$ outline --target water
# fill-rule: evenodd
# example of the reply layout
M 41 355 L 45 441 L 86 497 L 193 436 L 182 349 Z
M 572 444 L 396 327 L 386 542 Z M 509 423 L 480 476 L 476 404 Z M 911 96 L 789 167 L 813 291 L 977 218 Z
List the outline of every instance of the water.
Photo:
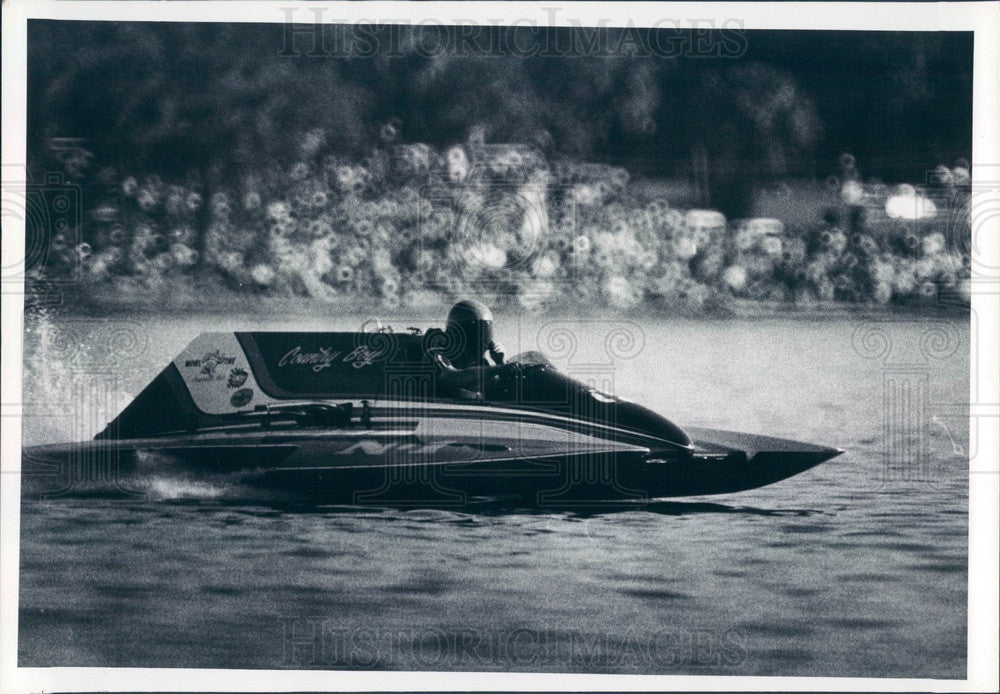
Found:
M 964 678 L 966 651 L 968 421 L 956 404 L 968 401 L 968 323 L 960 318 L 809 318 L 621 323 L 617 342 L 605 321 L 552 325 L 540 320 L 501 320 L 500 333 L 509 353 L 541 346 L 564 368 L 602 373 L 618 393 L 647 404 L 682 424 L 731 428 L 839 446 L 848 453 L 802 475 L 763 489 L 723 496 L 659 501 L 638 509 L 580 509 L 558 513 L 511 510 L 488 503 L 457 510 L 303 507 L 248 491 L 223 479 L 183 479 L 155 469 L 137 481 L 145 496 L 131 499 L 91 490 L 23 501 L 20 584 L 19 665 L 466 670 Z M 29 336 L 27 444 L 93 434 L 196 333 L 208 329 L 323 329 L 355 327 L 356 320 L 230 315 L 58 321 Z M 621 356 L 608 371 L 605 341 Z M 114 349 L 80 348 L 109 338 Z

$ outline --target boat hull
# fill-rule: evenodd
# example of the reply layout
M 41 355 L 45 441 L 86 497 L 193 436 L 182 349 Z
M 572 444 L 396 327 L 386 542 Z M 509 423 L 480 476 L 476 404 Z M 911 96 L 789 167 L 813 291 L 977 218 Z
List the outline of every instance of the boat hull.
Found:
M 522 413 L 477 420 L 459 412 L 420 416 L 376 418 L 365 427 L 322 428 L 240 427 L 170 436 L 127 439 L 102 439 L 75 444 L 25 448 L 25 464 L 37 473 L 25 478 L 28 492 L 70 491 L 77 482 L 98 477 L 129 490 L 142 476 L 170 474 L 197 479 L 224 477 L 250 487 L 286 491 L 304 499 L 332 503 L 421 506 L 460 505 L 480 497 L 511 499 L 529 505 L 557 507 L 615 502 L 638 502 L 656 498 L 728 493 L 756 488 L 791 477 L 841 453 L 836 449 L 774 438 L 707 429 L 688 429 L 695 443 L 687 448 L 654 439 L 595 427 L 579 429 L 558 418 L 527 417 Z

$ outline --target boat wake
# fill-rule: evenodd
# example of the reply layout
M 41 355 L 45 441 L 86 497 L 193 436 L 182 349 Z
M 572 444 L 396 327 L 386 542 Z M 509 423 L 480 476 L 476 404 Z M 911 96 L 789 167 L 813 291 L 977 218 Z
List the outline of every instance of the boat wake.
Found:
M 193 472 L 187 462 L 178 457 L 160 452 L 135 451 L 133 463 L 126 469 L 115 464 L 101 466 L 63 464 L 58 466 L 26 460 L 22 476 L 22 495 L 29 498 L 43 499 L 60 497 L 159 502 L 180 501 L 206 501 L 237 504 L 281 504 L 289 501 L 289 493 L 253 485 L 255 470 L 244 470 L 222 473 Z

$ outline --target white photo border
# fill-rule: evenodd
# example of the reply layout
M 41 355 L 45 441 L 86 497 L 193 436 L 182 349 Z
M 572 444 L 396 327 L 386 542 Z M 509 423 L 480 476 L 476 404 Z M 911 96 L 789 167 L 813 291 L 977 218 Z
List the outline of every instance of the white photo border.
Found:
M 2 333 L 0 454 L 0 691 L 182 691 L 539 690 L 562 691 L 622 690 L 973 691 L 995 691 L 998 679 L 998 567 L 1000 486 L 1000 275 L 975 280 L 971 308 L 980 328 L 972 336 L 972 379 L 970 386 L 970 417 L 980 421 L 971 448 L 979 453 L 970 462 L 969 515 L 968 668 L 966 680 L 792 677 L 536 674 L 454 672 L 371 672 L 130 668 L 17 668 L 22 355 L 24 285 L 5 282 L 2 289 Z M 247 22 L 312 22 L 321 7 L 323 22 L 438 23 L 510 24 L 514 22 L 556 26 L 650 26 L 661 19 L 678 20 L 681 27 L 709 26 L 736 18 L 744 29 L 890 30 L 895 31 L 974 31 L 973 185 L 1000 175 L 1000 99 L 1000 15 L 997 2 L 761 2 L 757 3 L 559 2 L 315 2 L 269 1 L 101 2 L 5 0 L 2 21 L 2 160 L 4 185 L 23 176 L 26 157 L 26 90 L 27 22 L 28 18 L 75 20 Z M 1000 268 L 1000 219 L 982 219 L 976 241 L 978 254 L 995 261 L 988 266 Z M 24 222 L 4 216 L 1 253 L 6 263 L 24 256 Z M 975 355 L 991 355 L 988 363 L 975 363 Z

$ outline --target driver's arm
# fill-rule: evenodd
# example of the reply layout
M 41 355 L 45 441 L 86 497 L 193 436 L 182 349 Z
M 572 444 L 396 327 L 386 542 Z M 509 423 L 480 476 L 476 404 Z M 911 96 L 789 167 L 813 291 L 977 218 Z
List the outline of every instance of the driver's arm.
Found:
M 424 348 L 432 363 L 442 372 L 454 372 L 458 370 L 444 354 L 444 350 L 446 339 L 444 332 L 436 328 L 430 328 L 424 336 Z
M 449 362 L 439 350 L 431 350 L 429 353 L 435 365 L 444 372 L 458 372 L 459 370 Z

